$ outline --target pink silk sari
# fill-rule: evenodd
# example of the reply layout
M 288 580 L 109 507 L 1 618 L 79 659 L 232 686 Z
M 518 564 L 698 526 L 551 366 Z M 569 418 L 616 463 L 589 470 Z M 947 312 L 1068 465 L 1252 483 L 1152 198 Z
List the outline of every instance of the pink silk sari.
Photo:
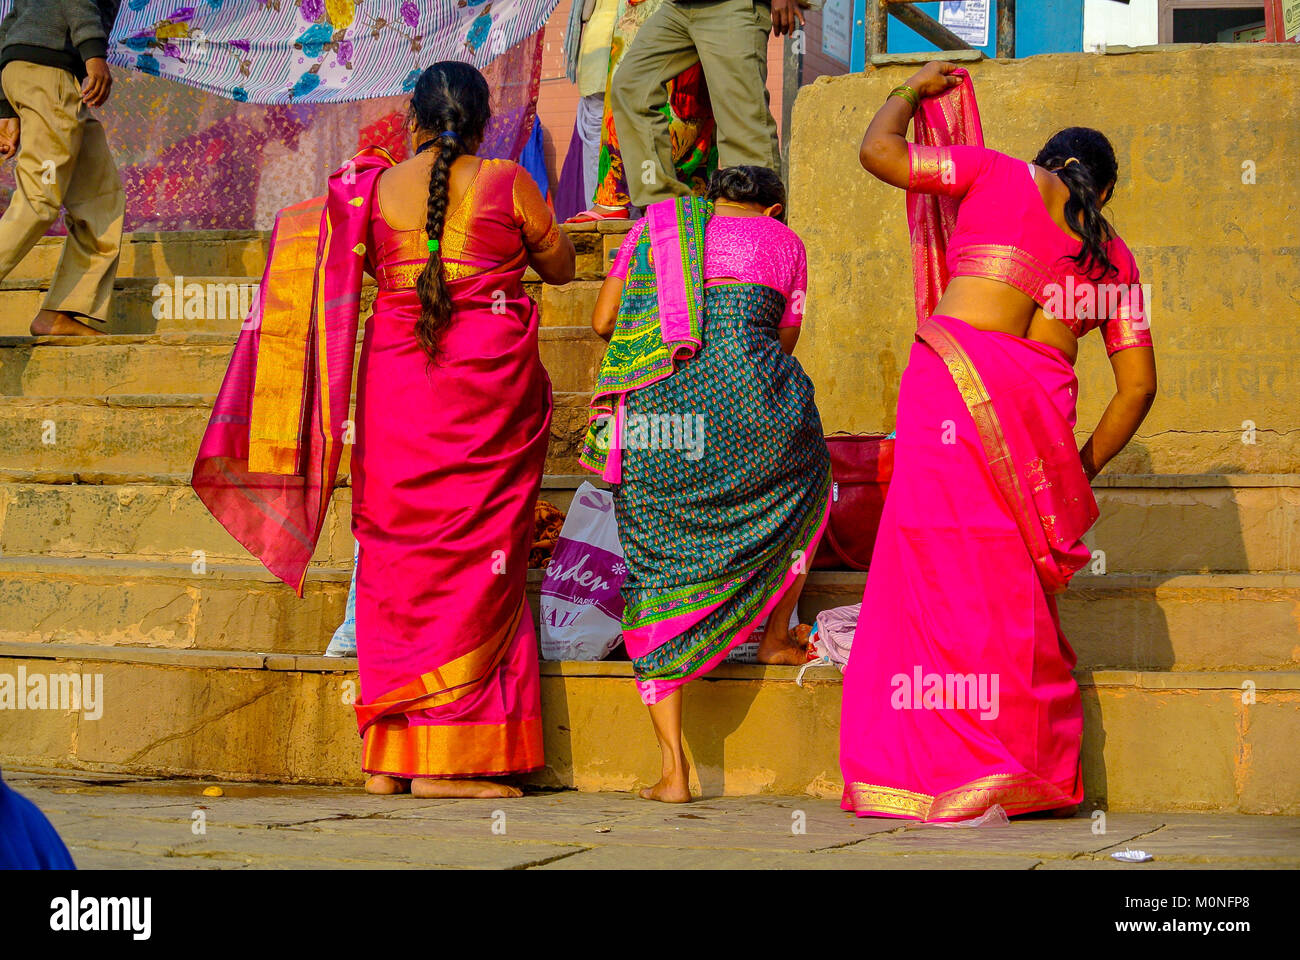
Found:
M 392 229 L 376 210 L 371 234 L 380 290 L 366 332 L 359 366 L 353 524 L 359 545 L 356 615 L 361 696 L 356 704 L 366 772 L 406 777 L 488 776 L 526 771 L 543 765 L 537 639 L 525 592 L 535 513 L 549 438 L 552 387 L 538 352 L 539 313 L 521 285 L 527 264 L 515 191 L 530 188 L 531 201 L 545 211 L 536 236 L 554 224 L 528 174 L 511 162 L 485 161 L 461 203 L 449 211 L 441 246 L 453 312 L 432 367 L 413 335 L 421 306 L 412 285 L 427 256 L 424 232 Z
M 328 195 L 288 207 L 277 215 L 266 266 L 250 316 L 243 326 L 196 458 L 191 483 L 198 496 L 231 535 L 301 596 L 306 570 L 316 546 L 337 477 L 348 420 L 370 198 L 378 176 L 394 162 L 385 151 L 373 147 L 360 153 L 330 178 Z
M 282 211 L 252 322 L 240 338 L 196 464 L 193 485 L 217 518 L 276 574 L 300 590 L 337 472 L 348 414 L 363 269 L 376 274 L 379 290 L 358 365 L 355 448 L 352 455 L 353 527 L 358 541 L 357 626 L 360 696 L 355 706 L 363 744 L 363 770 L 407 778 L 486 776 L 531 770 L 543 764 L 536 640 L 524 595 L 528 557 L 549 432 L 552 393 L 537 347 L 538 312 L 522 287 L 529 229 L 521 225 L 517 164 L 486 160 L 461 203 L 449 213 L 441 244 L 453 311 L 432 366 L 413 336 L 421 306 L 413 288 L 428 252 L 423 231 L 388 228 L 376 199 L 377 176 L 393 162 L 386 155 L 367 151 L 332 176 L 324 208 Z M 555 227 L 548 214 L 533 234 L 549 239 Z
M 942 254 L 957 202 L 909 194 L 908 207 L 917 271 L 918 334 L 899 391 L 894 469 L 845 679 L 841 729 L 842 807 L 861 815 L 948 822 L 972 818 L 998 803 L 1011 815 L 1076 805 L 1084 798 L 1079 765 L 1083 706 L 1072 674 L 1075 656 L 1061 631 L 1054 598 L 1090 557 L 1080 538 L 1096 518 L 1096 506 L 1073 440 L 1077 379 L 1066 357 L 1051 346 L 1004 334 L 978 330 L 955 318 L 930 315 L 947 281 Z M 923 101 L 916 127 L 932 144 L 981 141 L 969 78 L 939 98 Z

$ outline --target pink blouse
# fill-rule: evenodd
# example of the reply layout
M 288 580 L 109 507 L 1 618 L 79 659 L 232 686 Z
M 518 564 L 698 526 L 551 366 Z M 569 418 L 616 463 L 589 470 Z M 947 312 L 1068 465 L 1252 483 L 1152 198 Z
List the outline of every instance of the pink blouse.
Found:
M 724 278 L 771 287 L 786 296 L 786 306 L 778 327 L 801 325 L 807 286 L 807 269 L 805 248 L 799 236 L 787 226 L 768 216 L 743 217 L 714 214 L 708 221 L 705 232 L 704 280 L 708 281 Z M 609 276 L 626 279 L 629 262 L 637 244 L 644 233 L 646 220 L 641 219 L 626 235 L 608 272 Z
M 909 190 L 961 198 L 955 225 L 945 253 L 950 277 L 975 276 L 1000 280 L 1021 291 L 1070 328 L 1077 338 L 1100 326 L 1108 355 L 1127 348 L 1152 345 L 1136 260 L 1122 239 L 1116 236 L 1107 243 L 1107 254 L 1119 272 L 1093 279 L 1081 272 L 1071 259 L 1081 248 L 1080 241 L 1063 230 L 1049 215 L 1033 176 L 1031 165 L 988 148 L 966 145 L 936 147 L 909 144 Z

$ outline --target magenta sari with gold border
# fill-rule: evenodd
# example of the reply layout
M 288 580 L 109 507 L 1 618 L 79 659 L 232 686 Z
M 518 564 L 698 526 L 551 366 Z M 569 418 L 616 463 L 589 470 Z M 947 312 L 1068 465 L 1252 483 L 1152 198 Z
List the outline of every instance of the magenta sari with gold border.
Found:
M 331 176 L 328 196 L 281 211 L 255 309 L 241 334 L 195 463 L 192 486 L 217 519 L 276 575 L 301 592 L 350 431 L 349 412 L 363 273 L 374 272 L 380 287 L 359 362 L 353 478 L 353 525 L 360 547 L 357 587 L 358 654 L 361 689 L 355 708 L 363 741 L 363 770 L 411 778 L 483 776 L 526 771 L 543 765 L 537 647 L 525 596 L 527 563 L 549 432 L 552 391 L 537 346 L 538 312 L 521 285 L 529 250 L 559 242 L 552 216 L 523 168 L 505 161 L 484 161 L 460 205 L 449 212 L 441 243 L 453 312 L 432 365 L 413 337 L 421 306 L 413 288 L 427 256 L 427 240 L 421 231 L 387 228 L 376 198 L 377 179 L 393 162 L 383 151 L 367 149 Z
M 908 209 L 916 267 L 917 337 L 900 384 L 893 477 L 868 575 L 862 611 L 845 676 L 841 731 L 842 807 L 861 815 L 949 822 L 978 816 L 997 803 L 1012 815 L 1076 805 L 1084 798 L 1079 759 L 1083 707 L 1072 672 L 1075 656 L 1061 631 L 1054 598 L 1090 557 L 1080 538 L 1097 518 L 1096 506 L 1073 437 L 1078 379 L 1061 351 L 1027 339 L 975 329 L 960 320 L 931 314 L 947 282 L 945 244 L 956 218 L 956 199 L 909 193 Z M 933 145 L 983 142 L 969 77 L 939 98 L 924 100 L 917 118 L 917 140 Z

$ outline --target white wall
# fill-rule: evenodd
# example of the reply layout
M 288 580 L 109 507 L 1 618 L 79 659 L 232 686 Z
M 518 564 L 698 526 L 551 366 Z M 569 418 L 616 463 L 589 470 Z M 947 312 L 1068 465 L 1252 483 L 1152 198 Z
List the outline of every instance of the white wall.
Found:
M 1158 0 L 1132 0 L 1127 4 L 1106 0 L 1084 0 L 1083 47 L 1085 51 L 1094 50 L 1100 45 L 1113 46 L 1133 46 L 1152 45 L 1158 43 Z

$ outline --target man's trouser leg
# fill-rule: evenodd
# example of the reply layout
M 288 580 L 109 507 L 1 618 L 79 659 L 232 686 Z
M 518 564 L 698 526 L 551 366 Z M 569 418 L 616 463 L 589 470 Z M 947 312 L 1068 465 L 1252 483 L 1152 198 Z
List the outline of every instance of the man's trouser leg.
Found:
M 21 139 L 14 194 L 0 222 L 0 277 L 7 275 L 54 222 L 61 206 L 66 209 L 68 234 L 44 307 L 64 311 L 104 322 L 106 318 L 120 253 L 124 195 L 103 129 L 80 101 L 80 89 L 74 78 L 63 69 L 13 61 L 5 66 L 0 81 L 6 97 L 19 115 Z
M 671 149 L 670 122 L 663 109 L 668 102 L 668 82 L 699 60 L 689 30 L 690 8 L 665 0 L 661 7 L 642 25 L 616 70 L 611 82 L 612 111 L 632 203 L 642 208 L 661 200 L 690 194 L 690 188 L 677 179 Z
M 767 82 L 767 55 L 771 26 L 770 6 L 755 0 L 717 0 L 690 7 L 690 34 L 705 75 L 716 124 L 720 168 L 741 165 L 755 165 L 769 168 L 779 174 L 781 170 L 777 128 L 770 110 Z

